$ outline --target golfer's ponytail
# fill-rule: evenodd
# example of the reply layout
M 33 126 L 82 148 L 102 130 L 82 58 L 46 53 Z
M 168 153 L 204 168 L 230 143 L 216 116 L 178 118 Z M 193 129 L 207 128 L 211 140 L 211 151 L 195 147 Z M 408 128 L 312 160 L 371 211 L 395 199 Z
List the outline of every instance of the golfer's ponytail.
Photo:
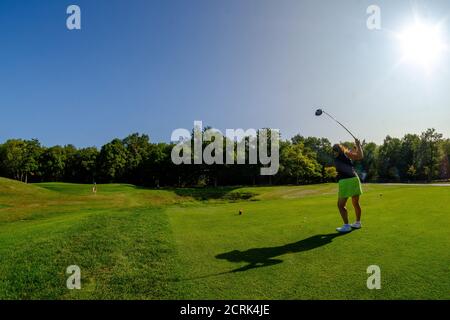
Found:
M 344 145 L 340 145 L 341 151 L 344 155 L 347 155 L 350 151 L 350 149 L 349 149 L 345 146 Z
M 333 146 L 333 150 L 339 153 L 340 154 L 345 155 L 349 152 L 351 151 L 343 145 L 341 144 L 336 144 Z

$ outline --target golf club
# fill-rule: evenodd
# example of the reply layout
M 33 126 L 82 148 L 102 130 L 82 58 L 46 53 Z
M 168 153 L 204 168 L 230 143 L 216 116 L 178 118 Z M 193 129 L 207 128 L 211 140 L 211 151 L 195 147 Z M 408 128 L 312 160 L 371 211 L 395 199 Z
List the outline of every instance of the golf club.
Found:
M 325 114 L 340 125 L 341 126 L 356 140 L 358 139 L 341 123 L 331 115 L 323 110 L 324 109 L 317 109 L 315 113 L 316 116 L 322 116 L 320 115 Z

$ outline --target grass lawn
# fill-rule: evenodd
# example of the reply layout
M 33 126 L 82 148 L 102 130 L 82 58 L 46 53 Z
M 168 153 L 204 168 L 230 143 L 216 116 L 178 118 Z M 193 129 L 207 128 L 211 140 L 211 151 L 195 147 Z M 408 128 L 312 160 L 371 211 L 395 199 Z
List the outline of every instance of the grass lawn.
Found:
M 99 185 L 97 194 L 92 194 L 90 185 L 51 183 L 27 185 L 0 177 L 0 298 L 7 299 L 450 299 L 450 187 L 365 185 L 361 201 L 363 209 L 363 229 L 339 237 L 334 230 L 341 222 L 336 209 L 336 184 L 308 186 L 240 188 L 151 190 L 121 184 Z M 82 290 L 67 290 L 65 269 L 70 265 L 79 265 L 82 275 Z M 368 265 L 378 265 L 381 269 L 382 290 L 367 290 Z

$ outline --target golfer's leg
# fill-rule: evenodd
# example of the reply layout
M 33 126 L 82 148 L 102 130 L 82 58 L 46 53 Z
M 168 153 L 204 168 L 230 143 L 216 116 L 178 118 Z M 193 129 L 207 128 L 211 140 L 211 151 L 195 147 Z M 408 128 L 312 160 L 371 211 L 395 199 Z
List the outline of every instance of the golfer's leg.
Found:
M 356 217 L 356 221 L 361 221 L 361 210 L 362 212 L 359 202 L 359 196 L 353 196 L 352 199 L 352 203 L 355 210 Z
M 339 198 L 338 201 L 338 208 L 344 223 L 344 224 L 348 224 L 349 223 L 348 218 L 348 213 L 346 208 L 347 198 Z

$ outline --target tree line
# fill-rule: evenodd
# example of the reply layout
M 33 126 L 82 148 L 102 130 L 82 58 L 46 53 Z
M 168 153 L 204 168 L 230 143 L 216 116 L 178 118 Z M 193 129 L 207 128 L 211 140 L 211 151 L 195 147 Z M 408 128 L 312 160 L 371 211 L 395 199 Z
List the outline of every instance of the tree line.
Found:
M 218 186 L 235 185 L 282 184 L 304 184 L 336 181 L 336 171 L 333 166 L 332 143 L 326 138 L 295 136 L 291 139 L 280 141 L 280 166 L 277 174 L 273 176 L 260 176 L 261 164 L 245 164 L 235 165 L 221 164 L 207 165 L 189 164 L 175 165 L 171 159 L 172 143 L 151 143 L 148 135 L 135 133 L 123 139 L 114 139 L 99 149 L 95 147 L 77 148 L 72 145 L 45 147 L 37 140 L 10 139 L 0 145 L 0 175 L 25 182 L 51 182 L 55 181 L 81 183 L 129 183 L 151 187 Z M 356 168 L 362 180 L 369 182 L 404 182 L 446 180 L 450 179 L 450 139 L 446 139 L 434 129 L 429 129 L 419 135 L 415 134 L 407 134 L 402 138 L 386 137 L 381 145 L 370 142 L 363 141 L 364 159 L 356 164 Z M 343 142 L 348 147 L 354 147 L 352 142 Z

